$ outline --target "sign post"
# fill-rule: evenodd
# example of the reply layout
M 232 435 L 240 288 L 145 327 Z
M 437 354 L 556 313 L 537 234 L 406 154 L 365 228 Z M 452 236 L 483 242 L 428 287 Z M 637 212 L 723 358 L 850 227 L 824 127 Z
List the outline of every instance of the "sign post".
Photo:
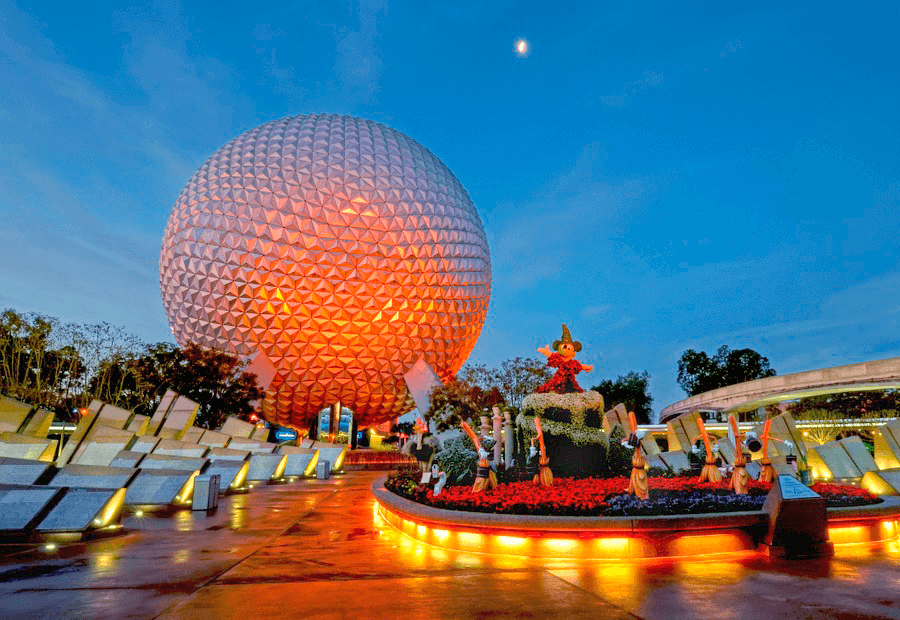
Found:
M 762 549 L 772 557 L 794 559 L 834 555 L 834 546 L 828 539 L 826 500 L 790 475 L 778 475 L 764 503 L 763 510 L 768 516 L 768 530 L 763 540 Z

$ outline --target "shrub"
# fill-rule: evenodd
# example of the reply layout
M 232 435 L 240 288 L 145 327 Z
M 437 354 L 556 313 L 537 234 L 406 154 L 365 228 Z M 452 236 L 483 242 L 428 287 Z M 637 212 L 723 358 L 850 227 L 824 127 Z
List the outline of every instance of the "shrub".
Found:
M 473 442 L 467 435 L 463 434 L 444 441 L 444 449 L 435 456 L 434 460 L 447 475 L 447 485 L 462 485 L 474 483 L 477 455 Z
M 618 477 L 620 476 L 629 477 L 631 473 L 633 453 L 632 450 L 621 444 L 625 437 L 621 428 L 617 427 L 613 432 L 609 439 L 608 447 L 606 453 L 606 459 L 608 472 L 606 475 L 610 477 Z
M 390 474 L 385 482 L 385 488 L 390 491 L 400 496 L 417 501 L 423 501 L 417 494 L 416 489 L 421 479 L 421 470 L 417 467 L 401 467 L 397 471 Z
M 647 471 L 648 477 L 655 478 L 678 478 L 691 477 L 697 475 L 687 471 L 678 471 L 678 472 L 662 467 L 649 467 Z

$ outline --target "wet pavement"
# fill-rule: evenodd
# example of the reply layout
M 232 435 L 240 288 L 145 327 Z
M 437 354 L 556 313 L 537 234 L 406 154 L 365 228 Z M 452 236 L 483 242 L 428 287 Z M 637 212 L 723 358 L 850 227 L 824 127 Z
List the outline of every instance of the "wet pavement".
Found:
M 169 517 L 144 516 L 125 519 L 128 535 L 84 544 L 61 545 L 56 551 L 0 549 L 0 618 L 147 618 L 212 620 L 220 618 L 256 619 L 421 618 L 646 618 L 670 620 L 685 618 L 840 618 L 900 618 L 900 544 L 896 541 L 878 548 L 866 545 L 841 548 L 834 559 L 772 563 L 757 557 L 735 561 L 629 562 L 531 559 L 507 556 L 495 557 L 433 548 L 404 536 L 375 515 L 369 484 L 381 472 L 354 472 L 333 479 L 254 489 L 250 494 L 224 498 L 214 515 L 184 511 Z

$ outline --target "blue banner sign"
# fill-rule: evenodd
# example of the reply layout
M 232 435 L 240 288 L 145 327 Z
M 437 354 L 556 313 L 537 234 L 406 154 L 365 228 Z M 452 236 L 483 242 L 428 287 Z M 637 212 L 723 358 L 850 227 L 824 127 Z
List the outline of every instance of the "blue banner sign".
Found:
M 277 442 L 287 442 L 295 440 L 297 437 L 297 433 L 295 430 L 287 428 L 281 428 L 275 431 L 275 438 Z

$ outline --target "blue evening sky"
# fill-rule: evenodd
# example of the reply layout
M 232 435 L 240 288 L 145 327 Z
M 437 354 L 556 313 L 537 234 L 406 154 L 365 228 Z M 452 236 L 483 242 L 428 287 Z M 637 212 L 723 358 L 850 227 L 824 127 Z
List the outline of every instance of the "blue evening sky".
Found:
M 564 321 L 585 347 L 580 359 L 597 367 L 579 378 L 584 385 L 633 370 L 649 370 L 656 410 L 684 396 L 676 384 L 676 361 L 683 350 L 752 347 L 767 356 L 779 374 L 900 355 L 898 247 L 900 180 L 897 47 L 900 25 L 897 3 L 655 3 L 633 8 L 626 3 L 397 1 L 236 3 L 196 2 L 146 4 L 0 0 L 0 306 L 55 315 L 64 321 L 117 323 L 147 341 L 171 340 L 158 289 L 158 255 L 166 219 L 183 185 L 207 157 L 236 134 L 278 117 L 317 112 L 352 114 L 384 122 L 421 142 L 445 162 L 467 188 L 481 213 L 492 248 L 493 294 L 485 329 L 470 361 L 496 364 L 508 357 L 537 355 L 535 349 L 558 337 Z M 521 36 L 532 44 L 528 57 L 517 57 L 513 43 Z

